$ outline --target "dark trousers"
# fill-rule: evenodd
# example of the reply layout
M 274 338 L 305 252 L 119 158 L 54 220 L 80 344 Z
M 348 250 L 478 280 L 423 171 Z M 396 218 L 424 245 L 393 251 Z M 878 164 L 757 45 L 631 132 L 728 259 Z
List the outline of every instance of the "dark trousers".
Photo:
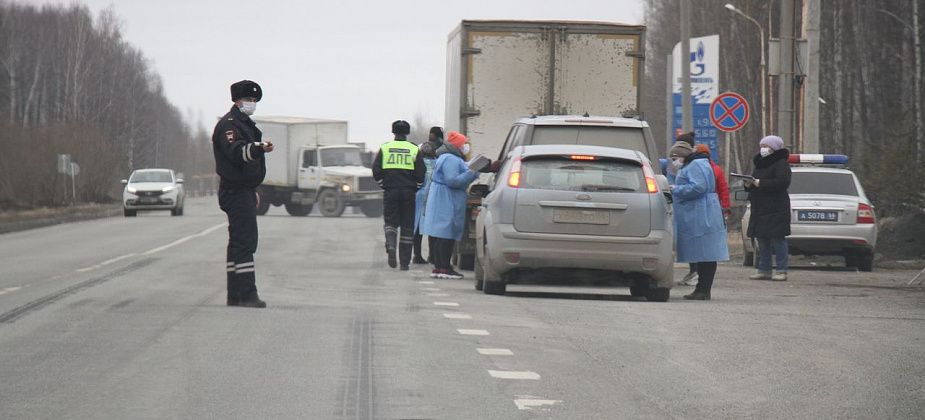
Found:
M 229 240 L 227 248 L 226 263 L 228 301 L 245 301 L 258 297 L 255 282 L 255 271 L 253 255 L 256 251 L 258 240 L 258 232 L 256 216 L 256 201 L 255 190 L 226 190 L 219 190 L 219 200 L 220 208 L 227 214 L 228 222 Z
M 698 262 L 696 264 L 698 276 L 698 283 L 694 291 L 699 291 L 709 293 L 711 290 L 717 269 L 717 262 Z
M 414 238 L 414 222 L 416 189 L 412 188 L 387 188 L 384 192 L 383 202 L 384 210 L 384 226 L 387 251 L 396 249 L 397 244 L 400 265 L 405 266 L 410 264 L 412 254 Z
M 434 262 L 435 268 L 440 269 L 448 270 L 452 269 L 451 260 L 455 247 L 455 240 L 442 238 L 434 238 L 434 246 L 431 251 L 434 258 Z
M 415 232 L 414 241 L 413 248 L 414 246 L 414 256 L 424 259 L 423 256 L 423 235 L 418 231 Z M 432 261 L 434 254 L 435 242 L 436 238 L 428 235 L 428 246 L 429 256 L 425 259 L 428 261 Z

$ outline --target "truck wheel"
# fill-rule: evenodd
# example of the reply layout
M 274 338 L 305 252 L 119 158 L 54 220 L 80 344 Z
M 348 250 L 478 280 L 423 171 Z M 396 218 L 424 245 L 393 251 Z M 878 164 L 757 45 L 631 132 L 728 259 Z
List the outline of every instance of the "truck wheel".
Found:
M 370 217 L 381 217 L 383 214 L 383 203 L 380 201 L 368 201 L 362 202 L 359 206 L 361 211 L 365 216 Z
M 319 198 L 318 196 L 319 209 L 323 216 L 328 217 L 340 217 L 345 210 L 345 203 L 337 194 L 333 189 L 326 189 L 320 193 Z
M 268 211 L 271 205 L 268 195 L 261 194 L 260 202 L 256 209 L 256 215 L 265 215 Z
M 124 217 L 135 217 L 137 213 L 136 210 L 134 210 L 124 209 Z
M 457 258 L 458 267 L 463 270 L 473 270 L 475 265 L 475 254 L 459 254 Z
M 181 207 L 177 207 L 175 208 L 170 210 L 171 214 L 171 216 L 182 216 L 183 214 L 183 208 Z
M 285 206 L 286 212 L 292 216 L 301 217 L 306 216 L 312 212 L 313 205 L 303 205 L 290 203 L 286 203 Z

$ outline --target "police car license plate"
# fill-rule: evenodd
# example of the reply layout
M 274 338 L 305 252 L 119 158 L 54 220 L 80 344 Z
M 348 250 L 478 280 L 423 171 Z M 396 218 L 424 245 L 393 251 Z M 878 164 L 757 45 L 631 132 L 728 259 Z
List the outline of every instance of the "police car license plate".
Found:
M 555 208 L 553 211 L 553 222 L 558 223 L 593 224 L 598 225 L 610 225 L 610 211 L 577 209 L 567 209 Z
M 831 222 L 838 222 L 838 212 L 834 211 L 797 211 L 797 217 L 798 221 L 808 221 Z

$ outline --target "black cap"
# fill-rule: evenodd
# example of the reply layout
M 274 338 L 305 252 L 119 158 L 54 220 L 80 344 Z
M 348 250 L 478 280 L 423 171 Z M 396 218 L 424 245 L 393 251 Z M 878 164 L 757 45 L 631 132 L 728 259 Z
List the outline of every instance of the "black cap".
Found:
M 437 126 L 435 126 L 430 129 L 430 133 L 435 135 L 440 139 L 444 138 L 444 133 L 441 127 Z
M 230 92 L 231 90 L 231 97 L 232 101 L 236 101 L 242 98 L 246 98 L 253 97 L 258 103 L 262 97 L 262 90 L 258 83 L 248 80 L 242 80 L 231 85 Z
M 392 133 L 398 135 L 406 135 L 410 134 L 410 125 L 407 121 L 403 120 L 397 120 L 392 123 Z

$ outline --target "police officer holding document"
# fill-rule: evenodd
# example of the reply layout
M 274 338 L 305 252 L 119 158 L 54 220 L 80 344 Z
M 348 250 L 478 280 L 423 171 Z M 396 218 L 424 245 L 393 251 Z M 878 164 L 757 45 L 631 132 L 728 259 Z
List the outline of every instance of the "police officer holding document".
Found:
M 397 251 L 401 271 L 407 271 L 411 262 L 414 236 L 415 198 L 417 192 L 423 184 L 425 178 L 426 170 L 422 155 L 416 145 L 408 140 L 407 136 L 410 132 L 410 124 L 403 120 L 396 120 L 392 125 L 394 140 L 383 144 L 375 158 L 372 169 L 374 178 L 384 190 L 383 200 L 386 249 L 388 256 L 388 264 L 392 269 L 399 265 L 396 256 Z
M 256 211 L 260 199 L 255 189 L 263 182 L 266 172 L 264 154 L 273 151 L 273 142 L 263 141 L 261 132 L 250 117 L 256 110 L 256 104 L 262 97 L 262 89 L 257 83 L 249 80 L 242 80 L 231 85 L 231 99 L 234 103 L 230 111 L 219 120 L 213 132 L 212 143 L 216 166 L 216 173 L 220 176 L 219 197 L 220 208 L 227 214 L 229 237 L 226 262 L 227 284 L 227 305 L 255 308 L 266 308 L 266 303 L 259 298 L 255 282 L 255 268 L 253 255 L 256 251 L 258 238 Z

